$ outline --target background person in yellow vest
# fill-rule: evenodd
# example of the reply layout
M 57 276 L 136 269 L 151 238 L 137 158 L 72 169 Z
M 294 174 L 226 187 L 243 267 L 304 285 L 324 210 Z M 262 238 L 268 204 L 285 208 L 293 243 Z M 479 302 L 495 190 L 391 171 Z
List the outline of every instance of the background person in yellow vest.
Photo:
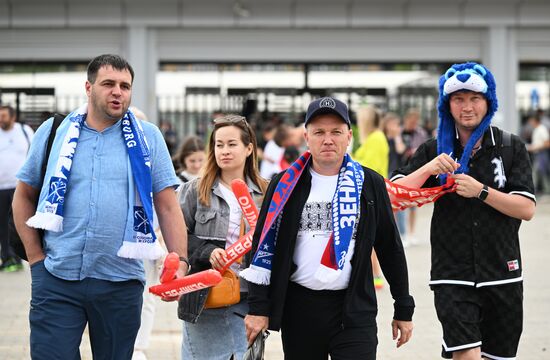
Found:
M 388 177 L 389 147 L 387 140 L 383 132 L 379 127 L 380 123 L 380 116 L 377 109 L 373 106 L 366 106 L 359 109 L 357 113 L 357 123 L 361 145 L 356 151 L 353 156 L 355 160 L 364 166 L 370 168 L 386 178 Z M 371 257 L 374 279 L 375 288 L 380 290 L 383 286 L 382 272 L 375 251 L 373 251 Z

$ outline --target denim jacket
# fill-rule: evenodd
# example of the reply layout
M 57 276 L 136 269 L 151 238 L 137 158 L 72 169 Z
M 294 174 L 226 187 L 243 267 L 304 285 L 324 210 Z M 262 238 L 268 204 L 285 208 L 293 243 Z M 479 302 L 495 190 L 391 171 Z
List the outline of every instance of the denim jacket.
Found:
M 201 179 L 195 179 L 182 185 L 180 203 L 188 230 L 188 252 L 193 274 L 194 273 L 211 268 L 209 260 L 212 251 L 217 248 L 225 249 L 226 238 L 229 227 L 229 217 L 230 211 L 229 206 L 223 197 L 220 187 L 219 179 L 216 179 L 212 187 L 212 192 L 210 200 L 210 206 L 206 206 L 200 203 L 198 196 L 198 184 Z M 204 307 L 209 289 L 204 289 L 181 296 L 178 305 L 178 318 L 195 324 Z M 247 183 L 252 197 L 259 208 L 263 196 L 259 187 L 247 178 Z M 252 254 L 248 253 L 244 258 L 245 266 L 250 263 Z M 250 230 L 249 225 L 245 220 L 246 231 Z

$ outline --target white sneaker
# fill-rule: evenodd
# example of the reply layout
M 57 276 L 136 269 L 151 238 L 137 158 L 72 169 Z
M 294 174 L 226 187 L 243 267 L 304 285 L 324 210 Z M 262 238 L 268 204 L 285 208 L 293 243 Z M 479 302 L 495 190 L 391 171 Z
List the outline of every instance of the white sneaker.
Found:
M 147 358 L 144 352 L 140 350 L 134 350 L 132 358 L 132 360 L 147 360 Z

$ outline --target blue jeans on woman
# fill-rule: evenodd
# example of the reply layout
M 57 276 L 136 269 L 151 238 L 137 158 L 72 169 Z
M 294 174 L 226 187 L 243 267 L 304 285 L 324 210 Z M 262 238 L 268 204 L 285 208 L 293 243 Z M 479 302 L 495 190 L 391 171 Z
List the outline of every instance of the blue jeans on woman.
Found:
M 182 359 L 189 360 L 229 360 L 233 356 L 237 359 L 242 359 L 247 349 L 247 342 L 243 316 L 248 313 L 248 305 L 246 300 L 241 300 L 239 303 L 228 307 L 213 309 L 205 309 L 201 314 L 196 324 L 183 321 Z

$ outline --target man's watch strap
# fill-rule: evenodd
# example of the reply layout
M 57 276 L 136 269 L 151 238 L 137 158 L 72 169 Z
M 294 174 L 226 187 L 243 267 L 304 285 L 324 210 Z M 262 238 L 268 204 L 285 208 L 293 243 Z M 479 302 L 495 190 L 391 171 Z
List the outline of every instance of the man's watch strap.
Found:
M 485 184 L 482 189 L 478 195 L 478 199 L 485 201 L 489 193 L 487 184 L 486 186 Z
M 188 275 L 191 270 L 191 265 L 188 259 L 185 257 L 180 256 L 179 258 L 180 262 L 184 262 L 186 263 L 188 267 L 187 273 Z

